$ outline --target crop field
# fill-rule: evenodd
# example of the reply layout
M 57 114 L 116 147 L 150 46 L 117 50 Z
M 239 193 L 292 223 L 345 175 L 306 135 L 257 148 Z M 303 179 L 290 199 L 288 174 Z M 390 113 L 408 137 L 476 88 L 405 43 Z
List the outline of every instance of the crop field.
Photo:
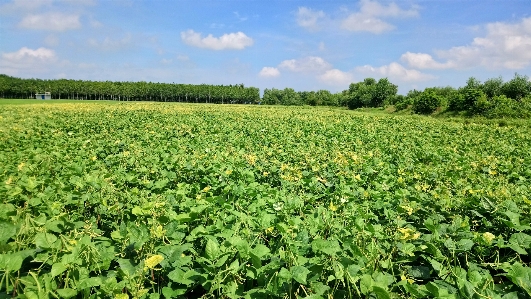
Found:
M 416 116 L 395 116 L 325 108 L 159 103 L 78 103 L 0 105 L 0 294 L 0 298 L 466 298 L 528 298 L 531 294 L 531 234 L 531 126 L 464 123 Z

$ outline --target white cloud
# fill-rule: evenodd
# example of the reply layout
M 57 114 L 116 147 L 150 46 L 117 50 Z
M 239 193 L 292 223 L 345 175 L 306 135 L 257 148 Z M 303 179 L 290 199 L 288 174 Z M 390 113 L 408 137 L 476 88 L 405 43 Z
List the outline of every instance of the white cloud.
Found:
M 413 82 L 426 81 L 431 80 L 436 78 L 432 75 L 423 73 L 417 70 L 412 69 L 408 69 L 404 67 L 398 63 L 393 62 L 388 65 L 378 67 L 374 67 L 369 65 L 358 67 L 355 70 L 360 73 L 366 75 L 380 77 L 388 77 L 393 80 L 405 82 Z
M 259 74 L 260 77 L 268 78 L 272 78 L 280 76 L 280 72 L 277 68 L 273 67 L 263 67 Z
M 443 69 L 452 68 L 453 66 L 451 62 L 442 63 L 435 61 L 431 55 L 423 53 L 412 53 L 408 51 L 401 56 L 401 61 L 405 62 L 409 66 L 413 68 L 424 69 Z
M 29 29 L 43 30 L 58 31 L 64 31 L 68 30 L 77 29 L 81 27 L 80 16 L 73 14 L 66 14 L 54 12 L 53 13 L 37 14 L 32 14 L 25 16 L 19 24 L 19 27 Z
M 297 24 L 300 26 L 309 30 L 318 30 L 321 28 L 318 24 L 318 22 L 326 17 L 325 13 L 322 11 L 315 11 L 309 8 L 303 7 L 299 7 L 299 8 L 296 14 Z
M 201 37 L 203 35 L 192 30 L 188 30 L 181 33 L 181 39 L 187 44 L 191 46 L 208 49 L 215 50 L 223 50 L 230 49 L 241 50 L 249 46 L 252 46 L 254 43 L 253 39 L 249 37 L 242 32 L 233 33 L 225 34 L 220 37 L 215 37 L 211 34 L 205 37 Z
M 480 66 L 489 69 L 521 69 L 531 65 L 531 17 L 522 19 L 520 22 L 514 23 L 497 22 L 488 24 L 483 28 L 486 32 L 485 36 L 474 38 L 471 44 L 464 46 L 458 46 L 445 50 L 439 50 L 434 52 L 440 59 L 447 60 L 443 63 L 437 63 L 429 54 L 419 53 L 407 53 L 402 56 L 403 60 L 411 67 L 431 69 L 451 68 L 458 69 L 476 67 Z
M 107 37 L 101 41 L 97 41 L 99 40 L 93 38 L 89 39 L 88 40 L 88 45 L 99 49 L 105 51 L 117 51 L 125 48 L 131 45 L 133 41 L 132 36 L 129 32 L 123 38 L 119 39 L 114 39 Z
M 401 9 L 397 4 L 393 2 L 386 6 L 381 4 L 376 1 L 366 0 L 362 0 L 361 3 L 360 11 L 355 13 L 350 14 L 347 18 L 342 21 L 341 26 L 344 29 L 350 31 L 365 31 L 378 34 L 395 29 L 393 25 L 383 20 L 382 18 L 393 17 L 405 18 L 418 16 L 418 11 L 416 7 L 414 7 L 408 10 Z
M 25 60 L 29 60 L 48 61 L 52 60 L 56 58 L 54 50 L 44 48 L 42 47 L 35 50 L 30 49 L 25 46 L 17 51 L 8 53 L 2 53 L 2 58 L 9 61 L 15 62 L 19 62 Z
M 285 69 L 294 72 L 310 73 L 313 72 L 323 72 L 332 68 L 332 65 L 324 60 L 323 58 L 314 56 L 310 56 L 299 59 L 284 60 L 279 64 L 279 68 Z
M 14 52 L 2 53 L 0 60 L 0 67 L 3 73 L 10 75 L 18 75 L 20 71 L 48 70 L 46 69 L 57 61 L 57 56 L 53 50 L 42 47 L 34 50 L 23 46 L 22 48 Z
M 351 73 L 342 71 L 337 69 L 332 69 L 327 71 L 323 74 L 318 77 L 319 80 L 329 85 L 344 86 L 354 81 L 353 76 Z

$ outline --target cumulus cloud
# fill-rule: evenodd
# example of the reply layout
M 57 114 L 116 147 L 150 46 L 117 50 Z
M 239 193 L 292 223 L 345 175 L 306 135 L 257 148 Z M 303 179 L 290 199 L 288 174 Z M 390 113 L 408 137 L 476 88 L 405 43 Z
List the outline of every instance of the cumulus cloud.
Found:
M 434 51 L 438 58 L 446 61 L 442 63 L 436 62 L 429 54 L 419 53 L 407 53 L 402 56 L 404 62 L 406 62 L 410 67 L 430 69 L 452 68 L 457 69 L 475 67 L 480 66 L 489 69 L 521 69 L 531 65 L 531 17 L 527 17 L 516 23 L 497 22 L 488 24 L 483 28 L 486 32 L 484 36 L 474 38 L 471 44 L 463 46 L 458 46 L 445 50 Z
M 205 37 L 201 37 L 203 35 L 192 30 L 189 30 L 181 32 L 181 38 L 186 44 L 191 46 L 213 50 L 228 50 L 226 49 L 241 50 L 254 44 L 253 39 L 249 37 L 242 32 L 233 33 L 225 34 L 220 37 L 215 37 L 211 34 Z
M 41 30 L 58 31 L 64 31 L 68 30 L 77 29 L 81 27 L 80 16 L 73 14 L 67 14 L 52 12 L 53 13 L 37 14 L 32 14 L 25 16 L 19 24 L 19 27 L 29 29 Z
M 280 72 L 277 68 L 273 67 L 263 67 L 259 74 L 260 77 L 268 78 L 272 78 L 280 76 Z
M 5 73 L 11 75 L 17 75 L 20 71 L 44 69 L 57 61 L 57 56 L 53 50 L 42 47 L 34 50 L 23 46 L 22 48 L 14 52 L 1 53 L 0 68 Z
M 348 72 L 344 72 L 338 69 L 332 69 L 327 71 L 323 74 L 318 77 L 319 80 L 329 85 L 344 86 L 354 81 L 353 75 L 352 74 Z
M 41 47 L 35 50 L 30 49 L 26 47 L 22 47 L 22 48 L 14 52 L 2 53 L 2 58 L 9 61 L 15 62 L 19 62 L 25 60 L 35 60 L 43 62 L 46 61 L 50 61 L 56 58 L 55 53 L 53 50 Z
M 380 77 L 388 77 L 393 80 L 405 82 L 413 82 L 426 81 L 431 80 L 436 78 L 432 75 L 423 73 L 417 70 L 404 68 L 400 63 L 393 62 L 388 65 L 381 66 L 379 67 L 375 67 L 368 65 L 357 67 L 355 71 L 365 75 Z
M 443 69 L 452 68 L 453 64 L 450 62 L 442 63 L 435 61 L 431 55 L 424 53 L 412 53 L 408 51 L 401 56 L 401 61 L 405 62 L 409 66 L 414 68 L 423 69 Z
M 308 73 L 317 72 L 322 72 L 331 69 L 332 65 L 324 60 L 323 58 L 314 56 L 310 56 L 299 59 L 284 60 L 279 64 L 279 68 L 294 72 Z
M 416 7 L 406 10 L 402 9 L 394 2 L 387 5 L 382 5 L 376 1 L 368 0 L 362 0 L 361 3 L 360 11 L 351 14 L 341 22 L 341 27 L 346 30 L 351 31 L 364 31 L 379 34 L 388 31 L 393 30 L 395 27 L 391 24 L 383 20 L 383 18 L 393 17 L 398 18 L 418 17 L 418 11 Z
M 320 28 L 318 22 L 326 17 L 325 13 L 322 11 L 315 11 L 309 8 L 303 7 L 299 7 L 298 12 L 297 10 L 296 16 L 297 24 L 300 26 L 309 30 L 319 30 Z

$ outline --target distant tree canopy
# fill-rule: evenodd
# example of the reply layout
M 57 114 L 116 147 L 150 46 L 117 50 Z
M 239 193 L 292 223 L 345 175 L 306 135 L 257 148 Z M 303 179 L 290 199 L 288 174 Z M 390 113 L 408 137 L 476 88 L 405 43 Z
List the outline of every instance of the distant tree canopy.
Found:
M 254 87 L 246 87 L 242 84 L 230 85 L 198 85 L 169 83 L 93 81 L 60 79 L 56 80 L 22 79 L 0 74 L 0 98 L 35 98 L 35 93 L 49 91 L 54 99 L 141 101 L 165 101 L 176 102 L 238 104 L 291 105 L 332 106 L 346 106 L 350 109 L 369 107 L 375 108 L 393 105 L 397 111 L 410 108 L 415 113 L 430 114 L 436 111 L 446 111 L 490 117 L 531 117 L 531 83 L 528 77 L 517 74 L 513 78 L 505 83 L 501 77 L 489 79 L 482 83 L 474 77 L 468 79 L 465 86 L 458 88 L 448 87 L 429 87 L 422 90 L 410 90 L 407 95 L 397 95 L 398 87 L 386 78 L 379 79 L 367 78 L 360 82 L 350 84 L 348 89 L 338 93 L 332 93 L 328 90 L 310 91 L 296 91 L 292 88 L 278 89 L 265 89 L 261 99 L 259 89 Z
M 456 89 L 452 87 L 433 87 L 427 88 L 423 91 L 413 90 L 408 93 L 406 97 L 398 98 L 392 103 L 398 111 L 411 106 L 414 112 L 424 114 L 430 114 L 436 110 L 463 113 L 467 115 L 480 115 L 493 118 L 507 117 L 524 118 L 531 117 L 531 83 L 528 77 L 516 74 L 513 78 L 505 83 L 501 77 L 488 79 L 483 84 L 477 79 L 473 77 L 468 79 L 465 86 Z
M 261 104 L 270 105 L 307 105 L 316 106 L 320 105 L 327 106 L 338 106 L 341 104 L 342 94 L 333 94 L 327 90 L 297 92 L 291 88 L 286 88 L 282 90 L 273 88 L 274 89 L 265 89 Z
M 23 79 L 0 75 L 0 96 L 4 98 L 34 98 L 36 92 L 50 91 L 53 99 L 111 100 L 128 101 L 162 101 L 208 103 L 258 103 L 260 99 L 259 89 L 254 87 L 246 87 L 242 84 L 230 85 L 208 85 L 204 84 L 198 85 L 169 83 L 133 82 L 93 81 L 59 79 L 57 80 Z
M 366 78 L 364 81 L 356 83 L 351 83 L 348 90 L 344 93 L 346 97 L 346 102 L 349 109 L 354 109 L 364 107 L 380 107 L 384 105 L 384 103 L 396 96 L 398 89 L 397 85 L 392 84 L 387 78 L 383 78 L 377 81 L 372 78 Z

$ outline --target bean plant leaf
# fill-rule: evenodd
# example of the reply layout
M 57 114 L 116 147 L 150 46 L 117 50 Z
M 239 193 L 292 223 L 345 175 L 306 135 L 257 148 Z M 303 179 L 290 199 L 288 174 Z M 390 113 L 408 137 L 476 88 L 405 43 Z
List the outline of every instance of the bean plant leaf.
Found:
M 53 247 L 54 247 L 54 242 L 56 242 L 58 238 L 54 235 L 50 233 L 38 233 L 35 237 L 35 245 L 40 248 L 49 249 Z
M 62 263 L 54 263 L 52 266 L 51 272 L 51 276 L 53 277 L 57 276 L 61 274 L 65 271 L 66 271 L 67 267 Z
M 71 298 L 77 295 L 78 292 L 76 290 L 69 288 L 65 288 L 61 289 L 57 289 L 56 291 L 62 299 L 63 298 Z
M 300 283 L 301 284 L 306 285 L 307 283 L 306 278 L 307 280 L 307 276 L 310 272 L 306 267 L 302 266 L 295 266 L 291 268 L 291 272 L 293 279 Z
M 7 241 L 11 238 L 16 235 L 17 231 L 17 230 L 16 226 L 10 223 L 2 221 L 0 221 L 0 244 L 1 244 Z
M 208 238 L 205 247 L 205 253 L 208 258 L 212 260 L 217 258 L 219 256 L 220 252 L 220 250 L 219 245 L 217 241 L 210 238 Z
M 507 272 L 507 277 L 515 284 L 521 288 L 531 297 L 531 268 L 524 266 L 519 263 L 514 263 Z

